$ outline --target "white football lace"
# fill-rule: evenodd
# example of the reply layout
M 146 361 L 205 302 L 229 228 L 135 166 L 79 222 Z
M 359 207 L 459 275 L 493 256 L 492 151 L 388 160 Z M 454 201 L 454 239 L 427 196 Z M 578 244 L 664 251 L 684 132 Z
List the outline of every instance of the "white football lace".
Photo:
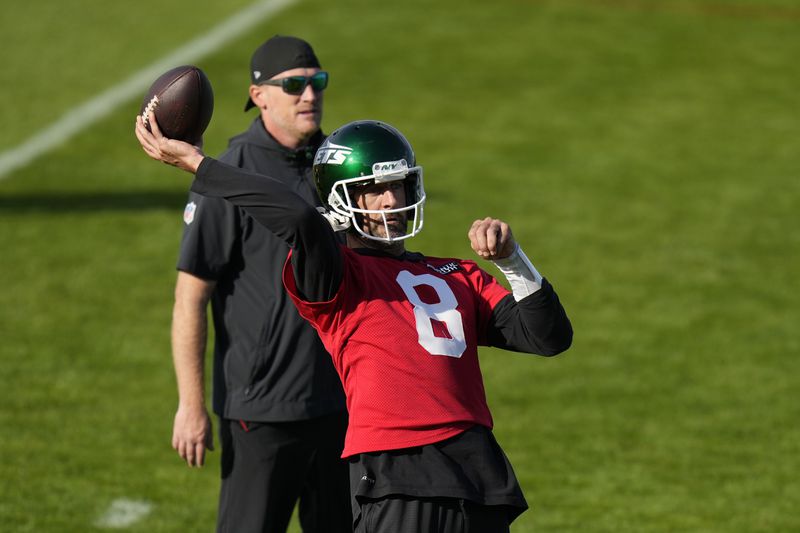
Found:
M 147 125 L 150 112 L 154 110 L 157 106 L 159 102 L 158 96 L 154 95 L 152 99 L 147 104 L 142 112 L 142 118 L 145 125 Z

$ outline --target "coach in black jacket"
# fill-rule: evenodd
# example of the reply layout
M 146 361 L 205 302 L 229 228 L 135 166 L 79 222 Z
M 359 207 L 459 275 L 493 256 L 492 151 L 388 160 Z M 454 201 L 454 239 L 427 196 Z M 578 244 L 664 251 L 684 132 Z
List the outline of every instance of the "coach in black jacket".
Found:
M 205 449 L 212 448 L 213 437 L 203 391 L 203 365 L 206 340 L 206 307 L 210 300 L 215 331 L 213 386 L 213 409 L 220 419 L 222 477 L 217 531 L 285 532 L 297 499 L 301 524 L 305 533 L 351 531 L 347 466 L 340 457 L 347 420 L 341 383 L 315 331 L 300 316 L 282 287 L 280 275 L 289 247 L 240 209 L 224 200 L 191 193 L 184 214 L 185 227 L 179 257 L 172 331 L 173 351 L 180 401 L 174 424 L 173 445 L 190 466 L 203 465 Z M 293 37 L 275 36 L 256 50 L 252 57 L 250 95 L 245 109 L 258 108 L 260 112 L 247 131 L 233 138 L 221 161 L 279 179 L 311 203 L 319 202 L 311 177 L 313 155 L 324 138 L 320 130 L 323 94 L 328 79 L 309 43 Z

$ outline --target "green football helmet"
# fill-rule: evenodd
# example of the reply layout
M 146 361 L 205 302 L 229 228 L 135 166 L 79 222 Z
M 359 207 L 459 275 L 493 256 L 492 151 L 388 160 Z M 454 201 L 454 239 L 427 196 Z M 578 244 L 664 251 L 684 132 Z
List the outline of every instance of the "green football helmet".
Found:
M 348 219 L 352 228 L 365 238 L 386 242 L 391 242 L 409 238 L 419 233 L 423 226 L 423 211 L 425 199 L 421 166 L 417 165 L 412 147 L 403 135 L 394 127 L 379 121 L 364 120 L 349 123 L 332 132 L 316 153 L 313 166 L 313 174 L 319 197 L 327 210 Z M 406 207 L 387 210 L 373 210 L 361 209 L 356 205 L 353 192 L 359 186 L 404 180 Z M 379 215 L 384 225 L 386 238 L 365 232 L 359 220 L 364 215 Z M 387 214 L 403 213 L 410 227 L 402 236 L 392 236 L 387 221 Z

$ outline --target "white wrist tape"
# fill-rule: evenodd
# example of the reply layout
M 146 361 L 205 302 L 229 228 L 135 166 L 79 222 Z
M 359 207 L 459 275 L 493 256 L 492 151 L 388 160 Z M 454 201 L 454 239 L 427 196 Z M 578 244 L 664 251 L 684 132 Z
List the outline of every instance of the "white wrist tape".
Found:
M 492 261 L 504 275 L 510 284 L 514 298 L 517 302 L 542 288 L 542 277 L 524 253 L 518 243 L 515 250 L 509 257 Z

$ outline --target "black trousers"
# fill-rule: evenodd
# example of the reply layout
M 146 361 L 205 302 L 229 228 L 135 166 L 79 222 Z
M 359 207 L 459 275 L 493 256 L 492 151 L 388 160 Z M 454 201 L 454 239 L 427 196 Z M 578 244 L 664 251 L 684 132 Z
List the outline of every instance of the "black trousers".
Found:
M 478 505 L 468 501 L 451 498 L 426 498 L 416 499 L 407 496 L 397 495 L 374 500 L 360 500 L 361 516 L 355 528 L 355 533 L 509 533 L 509 522 L 507 510 L 502 506 L 488 506 Z
M 278 423 L 259 423 L 225 419 L 220 420 L 220 440 L 222 445 L 221 466 L 222 475 L 217 526 L 218 533 L 285 533 L 295 506 L 299 499 L 299 518 L 304 533 L 348 533 L 352 531 L 352 520 L 347 463 L 340 458 L 347 422 L 346 411 L 310 420 Z

